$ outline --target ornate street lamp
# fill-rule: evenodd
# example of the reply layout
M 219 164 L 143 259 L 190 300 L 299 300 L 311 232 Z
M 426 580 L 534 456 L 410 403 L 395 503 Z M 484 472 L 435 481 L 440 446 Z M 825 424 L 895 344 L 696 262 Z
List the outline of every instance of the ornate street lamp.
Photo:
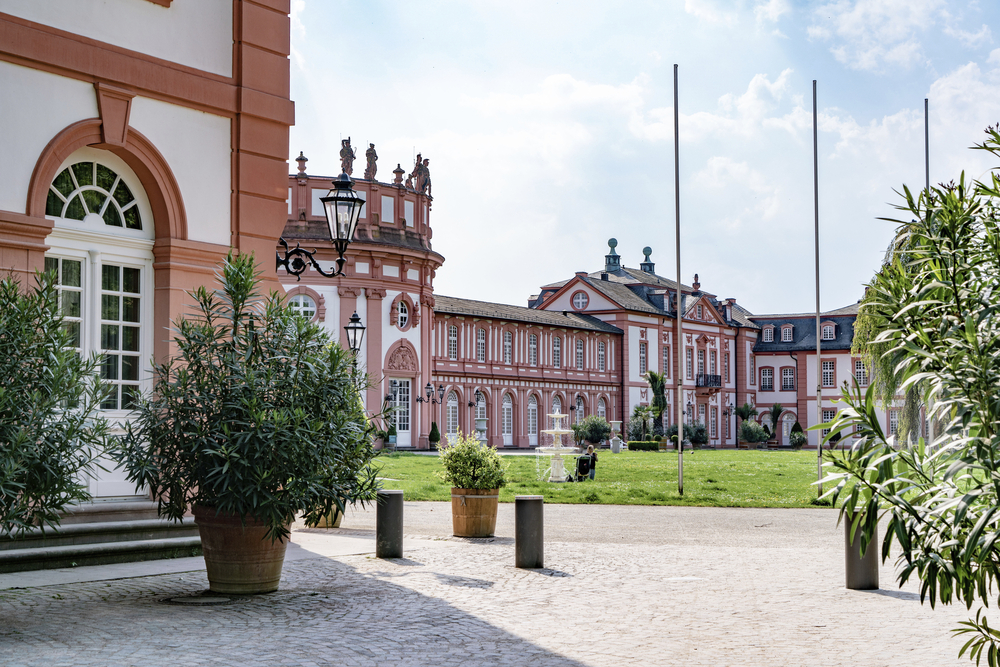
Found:
M 424 388 L 426 398 L 422 397 L 417 397 L 415 402 L 429 402 L 433 404 L 438 404 L 442 403 L 445 390 L 443 384 L 439 385 L 437 391 L 437 398 L 434 398 L 434 389 L 432 384 L 429 381 Z
M 390 389 L 391 393 L 386 394 L 384 397 L 384 402 L 386 403 L 395 402 L 398 394 L 398 381 L 393 379 L 390 383 Z
M 276 252 L 276 269 L 284 266 L 288 273 L 300 280 L 300 275 L 307 270 L 310 264 L 321 276 L 332 277 L 343 275 L 343 269 L 346 262 L 344 255 L 348 246 L 354 239 L 356 229 L 365 201 L 353 191 L 351 178 L 345 172 L 333 180 L 333 187 L 326 197 L 319 198 L 324 208 L 329 236 L 338 254 L 336 270 L 329 272 L 324 271 L 314 257 L 316 250 L 310 251 L 302 249 L 297 242 L 295 248 L 290 249 L 283 237 L 278 240 L 284 249 L 284 256 Z
M 360 351 L 364 335 L 366 329 L 356 311 L 350 317 L 348 324 L 344 326 L 347 337 L 349 349 L 356 355 Z

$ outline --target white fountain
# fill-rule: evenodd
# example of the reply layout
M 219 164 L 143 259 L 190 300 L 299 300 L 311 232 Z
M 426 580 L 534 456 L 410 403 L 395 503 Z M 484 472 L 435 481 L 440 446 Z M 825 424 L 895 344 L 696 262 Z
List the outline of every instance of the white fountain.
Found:
M 536 451 L 540 454 L 551 456 L 551 471 L 548 482 L 565 482 L 567 477 L 562 456 L 566 454 L 577 453 L 577 448 L 570 446 L 562 446 L 561 439 L 563 435 L 571 435 L 573 430 L 561 428 L 563 419 L 569 415 L 555 413 L 547 415 L 553 420 L 554 428 L 540 431 L 544 434 L 550 434 L 553 438 L 553 445 L 545 447 L 538 447 Z

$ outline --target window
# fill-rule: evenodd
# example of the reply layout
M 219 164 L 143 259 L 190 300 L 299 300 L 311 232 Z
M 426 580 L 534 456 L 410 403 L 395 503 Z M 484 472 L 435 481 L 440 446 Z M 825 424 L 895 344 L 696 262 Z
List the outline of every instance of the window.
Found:
M 552 403 L 552 414 L 562 414 L 562 404 L 560 396 L 554 396 Z M 550 428 L 555 428 L 555 421 L 553 418 Z M 565 428 L 566 424 L 562 423 L 561 427 Z
M 99 216 L 106 226 L 119 227 L 135 230 L 143 230 L 142 219 L 136 198 L 128 186 L 116 172 L 103 164 L 91 161 L 82 161 L 64 169 L 55 177 L 48 191 L 46 205 L 46 215 L 64 219 L 85 222 L 88 215 Z
M 458 327 L 450 324 L 448 331 L 448 356 L 450 360 L 457 360 L 458 356 Z
M 836 410 L 832 409 L 823 409 L 822 414 L 822 418 L 824 423 L 830 422 L 834 419 L 836 414 Z M 830 433 L 830 429 L 822 429 L 822 436 L 824 437 Z
M 576 366 L 577 370 L 584 370 L 584 342 L 581 340 L 576 340 Z
M 449 441 L 453 441 L 453 439 L 457 434 L 459 429 L 458 422 L 459 409 L 457 395 L 454 391 L 449 393 L 446 403 L 446 431 Z
M 529 337 L 529 347 L 528 351 L 529 363 L 530 366 L 537 366 L 537 335 L 532 333 Z
M 512 418 L 513 414 L 512 401 L 510 394 L 505 394 L 502 400 L 501 423 L 501 432 L 504 437 L 505 445 L 509 446 L 509 438 L 512 434 L 513 430 L 513 422 Z
M 822 361 L 822 387 L 835 387 L 835 361 Z
M 773 327 L 765 327 L 762 334 L 763 336 L 763 342 L 773 342 Z
M 698 375 L 705 375 L 705 350 L 698 350 Z
M 855 378 L 858 384 L 863 386 L 868 384 L 869 382 L 867 369 L 862 359 L 855 359 L 854 364 L 854 370 Z
M 477 361 L 484 363 L 486 360 L 486 330 L 481 328 L 477 330 L 476 348 L 477 352 Z
M 899 424 L 899 410 L 894 409 L 890 409 L 888 414 L 889 420 L 889 435 L 894 436 L 898 434 Z
M 485 419 L 487 416 L 487 408 L 485 396 L 481 391 L 482 397 L 477 403 L 475 409 L 475 419 Z
M 577 396 L 575 406 L 575 423 L 578 424 L 582 423 L 584 416 L 584 402 L 581 396 Z
M 706 407 L 703 403 L 698 405 L 698 420 L 700 424 L 705 424 L 706 420 L 705 416 L 706 414 Z
M 393 224 L 396 222 L 394 216 L 394 198 L 390 196 L 382 196 L 381 201 L 381 216 L 380 221 L 384 224 Z
M 644 376 L 647 372 L 647 343 L 640 341 L 638 354 L 639 356 L 639 375 Z
M 512 333 L 506 330 L 503 337 L 503 355 L 504 363 L 508 365 L 512 363 Z
M 408 308 L 406 302 L 402 300 L 399 300 L 397 308 L 397 315 L 398 313 L 397 326 L 401 329 L 405 329 L 407 325 L 409 317 L 408 312 Z
M 409 379 L 398 379 L 397 392 L 393 415 L 395 419 L 395 424 L 398 432 L 410 432 L 410 391 L 411 385 Z
M 686 374 L 688 379 L 692 379 L 693 375 L 693 352 L 690 348 L 685 350 L 686 364 Z
M 822 328 L 822 340 L 835 340 L 834 326 L 832 325 L 824 325 Z
M 700 303 L 696 308 L 696 319 L 700 319 L 699 320 L 703 319 L 703 307 Z
M 662 362 L 661 371 L 665 377 L 670 377 L 671 361 L 670 347 L 666 345 L 661 346 L 662 354 Z
M 553 342 L 553 346 L 552 350 L 553 356 L 553 366 L 556 368 L 561 368 L 561 337 L 554 337 Z
M 605 342 L 598 342 L 598 370 L 602 372 L 606 371 L 606 346 Z
M 717 438 L 718 427 L 717 423 L 718 419 L 718 410 L 716 407 L 712 407 L 710 411 L 710 438 Z
M 294 313 L 310 321 L 316 314 L 317 309 L 315 301 L 309 296 L 305 294 L 295 294 L 288 300 L 288 304 Z
M 606 404 L 604 399 L 600 398 L 598 401 L 597 415 L 602 419 L 606 419 L 607 414 L 606 411 Z
M 537 436 L 538 430 L 538 412 L 537 399 L 534 395 L 530 396 L 528 401 L 527 424 L 529 436 Z
M 572 300 L 572 304 L 574 309 L 579 310 L 584 310 L 587 306 L 589 302 L 589 298 L 587 294 L 582 291 L 578 291 L 573 295 Z
M 729 415 L 724 415 L 725 423 L 725 438 L 728 440 L 731 436 L 731 420 L 735 418 L 732 414 L 727 414 Z
M 795 391 L 795 378 L 794 374 L 795 372 L 793 368 L 783 368 L 781 372 L 782 374 L 782 391 Z
M 749 372 L 750 384 L 752 385 L 756 383 L 755 356 L 751 354 L 749 358 Z
M 773 391 L 773 368 L 761 368 L 761 384 L 760 386 L 762 391 Z
M 782 338 L 781 337 L 782 342 L 792 342 L 793 338 L 793 327 L 787 326 L 782 328 L 781 332 Z
M 728 383 L 730 379 L 729 370 L 729 353 L 725 352 L 723 355 L 723 377 L 724 381 Z
M 717 375 L 717 352 L 713 350 L 709 354 L 709 374 L 713 375 Z

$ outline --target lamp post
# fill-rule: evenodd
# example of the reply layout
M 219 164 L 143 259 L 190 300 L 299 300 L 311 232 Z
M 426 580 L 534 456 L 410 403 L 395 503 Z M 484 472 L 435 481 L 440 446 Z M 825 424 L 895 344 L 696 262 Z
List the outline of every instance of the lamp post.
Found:
M 348 246 L 354 239 L 356 229 L 365 201 L 354 192 L 351 178 L 345 172 L 333 180 L 333 188 L 329 191 L 328 196 L 320 198 L 324 208 L 329 236 L 338 255 L 336 262 L 336 269 L 330 272 L 324 271 L 314 257 L 316 250 L 309 251 L 300 247 L 298 243 L 291 250 L 283 237 L 278 240 L 284 250 L 284 255 L 276 252 L 276 269 L 284 266 L 288 273 L 300 280 L 301 274 L 311 266 L 321 275 L 327 277 L 335 277 L 343 275 L 343 269 L 346 262 L 344 255 Z
M 435 392 L 432 383 L 428 382 L 424 387 L 425 397 L 416 397 L 415 401 L 419 403 L 429 402 L 433 405 L 442 403 L 445 390 L 443 384 L 439 384 L 437 391 L 437 397 L 434 396 Z M 432 422 L 433 420 L 433 413 L 432 416 Z
M 480 417 L 475 417 L 475 428 L 480 442 L 484 442 L 486 439 L 486 433 L 488 418 L 486 417 L 478 418 Z M 478 410 L 478 405 L 485 402 L 485 398 L 481 391 L 478 388 L 475 393 L 475 404 Z
M 735 414 L 734 408 L 731 403 L 724 407 L 723 414 L 727 422 L 727 431 L 728 429 L 730 416 L 734 416 Z
M 354 357 L 353 362 L 355 371 L 357 367 L 357 356 L 360 350 L 366 328 L 362 322 L 356 311 L 350 317 L 348 324 L 344 326 L 349 348 L 352 352 Z

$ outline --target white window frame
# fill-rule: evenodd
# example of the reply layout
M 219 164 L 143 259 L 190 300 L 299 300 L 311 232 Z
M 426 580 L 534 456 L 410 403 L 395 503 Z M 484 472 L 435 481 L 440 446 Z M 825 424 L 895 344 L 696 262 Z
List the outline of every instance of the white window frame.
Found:
M 781 334 L 781 338 L 782 342 L 793 342 L 793 327 L 789 326 L 784 326 L 786 327 L 782 327 Z
M 513 349 L 512 346 L 512 333 L 509 331 L 505 331 L 503 335 L 503 356 L 504 364 L 508 365 L 512 364 Z
M 409 321 L 409 316 L 408 307 L 406 304 L 405 300 L 401 299 L 397 305 L 397 325 L 400 329 L 404 329 Z
M 822 340 L 835 340 L 835 329 L 834 325 L 822 325 Z
M 836 380 L 835 369 L 836 362 L 829 360 L 821 360 L 822 384 L 823 388 L 835 387 Z
M 575 423 L 578 424 L 582 423 L 584 416 L 584 402 L 582 397 L 578 395 L 575 402 Z
M 854 359 L 854 375 L 859 386 L 867 386 L 869 383 L 869 376 L 868 371 L 863 359 Z
M 606 419 L 607 415 L 606 403 L 603 397 L 598 399 L 597 415 L 602 419 Z
M 448 325 L 448 358 L 454 361 L 458 359 L 458 326 L 451 324 L 453 325 Z
M 795 391 L 795 368 L 786 367 L 781 369 L 782 391 Z
M 476 334 L 476 358 L 478 362 L 485 363 L 487 358 L 486 343 L 486 332 L 484 328 L 478 328 Z
M 601 373 L 606 371 L 606 343 L 602 341 L 598 343 L 598 369 Z
M 533 367 L 538 366 L 538 358 L 537 354 L 538 346 L 538 338 L 536 334 L 529 334 L 528 349 L 529 365 Z
M 773 342 L 773 331 L 774 333 L 773 327 L 766 327 L 763 329 L 762 336 L 763 342 Z
M 561 345 L 562 339 L 558 336 L 554 336 L 552 345 L 553 365 L 554 368 L 561 368 Z
M 580 339 L 577 339 L 576 344 L 576 366 L 577 370 L 584 370 L 584 341 Z
M 693 379 L 693 350 L 688 347 L 685 351 L 686 371 L 687 379 Z
M 647 373 L 647 342 L 639 342 L 638 356 L 639 376 L 642 377 Z
M 761 376 L 760 391 L 773 391 L 774 387 L 774 377 L 773 379 L 774 369 L 770 367 L 764 367 L 760 369 Z
M 446 434 L 450 439 L 457 436 L 459 429 L 459 418 L 458 399 L 455 391 L 451 391 L 446 400 Z

